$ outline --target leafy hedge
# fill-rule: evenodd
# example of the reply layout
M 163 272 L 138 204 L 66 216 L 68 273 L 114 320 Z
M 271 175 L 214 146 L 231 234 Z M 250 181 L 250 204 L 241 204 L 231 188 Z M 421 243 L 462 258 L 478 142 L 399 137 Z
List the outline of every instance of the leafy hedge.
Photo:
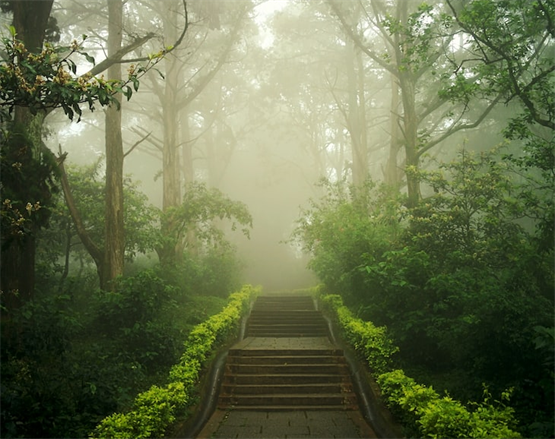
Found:
M 193 402 L 191 396 L 198 381 L 201 370 L 208 357 L 218 348 L 237 330 L 241 317 L 248 309 L 251 302 L 259 292 L 259 288 L 244 286 L 241 291 L 230 295 L 227 306 L 218 314 L 211 317 L 206 321 L 194 327 L 185 343 L 186 349 L 178 364 L 174 365 L 169 374 L 169 382 L 165 387 L 153 386 L 148 390 L 138 395 L 134 402 L 132 410 L 126 413 L 116 413 L 109 416 L 100 423 L 91 434 L 91 438 L 128 438 L 132 437 L 138 439 L 144 438 L 163 437 L 166 430 L 176 419 L 176 414 Z
M 336 319 L 343 333 L 345 339 L 368 364 L 377 379 L 384 400 L 406 429 L 407 434 L 413 437 L 446 438 L 521 438 L 520 434 L 513 429 L 516 425 L 513 409 L 498 401 L 491 401 L 491 396 L 486 389 L 483 403 L 471 403 L 475 410 L 470 410 L 461 403 L 447 396 L 442 397 L 432 388 L 417 383 L 411 378 L 406 376 L 402 370 L 392 370 L 392 356 L 399 350 L 387 336 L 385 327 L 376 327 L 370 322 L 366 322 L 353 316 L 351 312 L 344 304 L 340 295 L 324 294 L 317 290 L 317 294 L 325 310 L 329 311 Z M 501 398 L 508 401 L 511 392 L 504 392 Z
M 387 335 L 385 327 L 377 327 L 371 322 L 364 321 L 353 316 L 351 312 L 343 303 L 341 296 L 337 295 L 330 294 L 319 297 L 325 309 L 330 310 L 336 317 L 343 332 L 344 339 L 355 349 L 360 356 L 366 360 L 371 370 L 376 376 L 391 370 L 391 358 L 399 349 L 391 340 Z

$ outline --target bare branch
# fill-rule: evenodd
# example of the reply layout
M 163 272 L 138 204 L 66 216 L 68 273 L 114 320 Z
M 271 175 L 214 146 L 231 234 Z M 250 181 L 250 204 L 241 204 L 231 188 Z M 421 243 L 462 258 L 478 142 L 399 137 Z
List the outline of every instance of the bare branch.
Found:
M 133 144 L 129 150 L 125 153 L 123 154 L 123 158 L 124 158 L 128 155 L 139 145 L 149 137 L 152 133 L 153 132 L 149 132 L 148 134 Z

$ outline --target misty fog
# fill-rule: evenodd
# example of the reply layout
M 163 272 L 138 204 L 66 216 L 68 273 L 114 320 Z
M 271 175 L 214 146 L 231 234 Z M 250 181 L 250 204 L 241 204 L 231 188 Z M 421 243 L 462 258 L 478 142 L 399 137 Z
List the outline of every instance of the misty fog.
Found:
M 277 289 L 305 286 L 316 281 L 305 269 L 306 260 L 295 246 L 287 243 L 302 206 L 319 194 L 317 184 L 324 177 L 336 181 L 343 178 L 352 179 L 353 167 L 351 137 L 358 128 L 352 124 L 354 115 L 353 99 L 364 105 L 368 175 L 375 181 L 383 181 L 390 152 L 391 122 L 391 78 L 387 71 L 357 51 L 325 4 L 269 0 L 257 5 L 242 1 L 208 2 L 188 2 L 189 28 L 182 43 L 142 79 L 139 90 L 128 103 L 124 101 L 122 131 L 125 150 L 139 143 L 125 159 L 123 171 L 138 183 L 153 205 L 163 208 L 162 153 L 165 133 L 163 107 L 165 99 L 172 98 L 177 106 L 172 114 L 176 159 L 184 163 L 179 172 L 179 181 L 201 181 L 220 189 L 231 198 L 245 203 L 254 217 L 250 241 L 241 235 L 232 238 L 245 264 L 245 281 Z M 48 117 L 48 146 L 55 152 L 60 147 L 69 153 L 67 162 L 82 165 L 101 160 L 104 154 L 104 116 L 101 110 L 86 115 L 79 124 L 69 123 L 59 110 Z M 168 42 L 168 36 L 177 35 L 185 22 L 180 1 L 169 1 L 151 3 L 131 1 L 126 4 L 124 31 L 132 35 L 153 31 L 158 36 L 137 50 L 143 56 Z M 88 11 L 94 4 L 81 5 L 73 1 L 58 1 L 54 5 L 62 40 L 68 42 L 84 33 L 89 35 L 84 47 L 99 63 L 103 58 L 105 32 L 99 22 L 102 18 Z M 463 143 L 462 137 L 454 136 L 433 148 L 433 154 L 441 159 L 453 154 Z M 376 53 L 386 52 L 386 44 L 376 29 L 369 29 L 367 38 L 373 38 Z M 166 69 L 176 69 L 170 95 L 162 93 L 168 79 Z M 364 69 L 364 96 L 353 81 L 361 74 Z M 500 141 L 493 130 L 487 133 L 489 145 Z M 399 152 L 397 167 L 400 173 L 404 160 Z M 476 134 L 467 131 L 463 135 L 469 140 Z M 78 67 L 85 71 L 91 67 L 83 64 Z M 408 2 L 413 9 L 417 2 Z

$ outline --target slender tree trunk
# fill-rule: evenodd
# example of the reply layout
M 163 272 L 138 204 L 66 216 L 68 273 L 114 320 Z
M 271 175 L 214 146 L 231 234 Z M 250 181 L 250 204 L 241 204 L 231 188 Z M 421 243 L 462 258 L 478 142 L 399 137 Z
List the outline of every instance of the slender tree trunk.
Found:
M 399 114 L 400 109 L 399 106 L 400 102 L 399 95 L 399 87 L 397 79 L 394 75 L 391 75 L 391 90 L 390 113 L 390 143 L 389 154 L 384 177 L 386 183 L 394 187 L 399 188 L 400 184 L 400 178 L 398 164 L 398 154 L 400 149 L 401 143 L 399 136 L 399 125 L 400 121 Z
M 188 107 L 184 107 L 181 113 L 181 123 L 182 137 L 184 141 L 182 149 L 182 167 L 184 179 L 184 183 L 187 184 L 194 182 L 193 148 L 194 142 L 190 140 L 189 114 Z
M 174 52 L 165 57 L 165 83 L 164 94 L 162 102 L 163 131 L 163 166 L 162 170 L 163 188 L 163 199 L 162 207 L 164 212 L 181 204 L 181 179 L 179 145 L 179 112 L 177 103 L 179 79 L 179 60 Z M 178 6 L 178 2 L 174 0 L 167 0 L 165 4 L 166 12 L 164 19 L 164 36 L 167 41 L 175 41 L 177 33 L 177 21 L 176 10 Z M 181 246 L 179 242 L 170 242 L 158 251 L 161 264 L 176 263 Z M 176 227 L 171 216 L 166 215 L 162 223 L 162 233 L 166 236 L 172 236 Z
M 368 152 L 366 126 L 365 104 L 365 100 L 362 76 L 364 72 L 360 71 L 362 64 L 358 57 L 360 54 L 358 49 L 352 45 L 348 45 L 346 49 L 347 51 L 347 66 L 349 102 L 348 107 L 348 127 L 351 138 L 352 148 L 352 178 L 354 186 L 361 186 L 368 177 Z
M 420 187 L 418 178 L 416 174 L 419 168 L 418 143 L 418 119 L 416 111 L 415 94 L 415 85 L 411 74 L 402 72 L 400 76 L 401 87 L 402 89 L 404 142 L 406 157 L 406 171 L 408 199 L 407 207 L 415 207 L 418 203 L 420 199 Z
M 105 137 L 106 159 L 106 185 L 105 246 L 104 265 L 100 275 L 101 288 L 111 288 L 110 282 L 118 276 L 123 274 L 124 264 L 124 249 L 123 184 L 123 146 L 121 128 L 121 111 L 113 104 L 106 109 L 106 130 Z M 109 17 L 108 50 L 108 56 L 114 55 L 121 47 L 123 20 L 123 0 L 107 0 Z M 120 63 L 115 63 L 108 68 L 107 74 L 109 79 L 121 80 L 122 76 Z M 121 96 L 116 97 L 121 103 Z
M 408 196 L 407 207 L 414 207 L 419 203 L 420 197 L 420 186 L 418 178 L 416 174 L 419 168 L 418 141 L 418 126 L 419 122 L 416 107 L 416 79 L 414 75 L 411 71 L 411 66 L 405 66 L 404 55 L 400 48 L 404 47 L 404 52 L 408 52 L 408 45 L 412 43 L 407 41 L 404 35 L 396 35 L 395 38 L 396 45 L 395 49 L 397 66 L 404 68 L 399 70 L 398 77 L 402 100 L 403 112 L 403 136 L 406 158 L 405 171 L 407 183 L 407 192 Z M 409 2 L 399 2 L 396 11 L 397 17 L 404 27 L 408 20 L 408 14 Z

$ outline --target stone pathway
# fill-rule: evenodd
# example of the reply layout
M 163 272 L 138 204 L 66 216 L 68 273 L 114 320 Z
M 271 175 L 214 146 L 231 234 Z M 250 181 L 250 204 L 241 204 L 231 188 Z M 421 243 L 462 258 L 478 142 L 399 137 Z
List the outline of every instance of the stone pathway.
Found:
M 278 438 L 282 439 L 301 438 L 378 438 L 358 411 L 293 411 L 289 412 L 255 411 L 217 410 L 197 437 L 197 439 L 206 439 L 210 438 L 219 439 L 265 439 Z
M 278 438 L 282 439 L 301 438 L 378 438 L 359 411 L 331 411 L 309 410 L 283 411 L 248 411 L 232 410 L 216 410 L 196 439 L 265 439 Z M 235 345 L 230 349 L 283 349 L 300 350 L 330 348 L 336 348 L 327 337 L 248 337 Z
M 243 349 L 250 350 L 267 349 L 284 350 L 288 349 L 295 350 L 320 349 L 332 349 L 337 347 L 330 341 L 328 337 L 247 337 L 233 346 L 232 349 Z
M 351 378 L 345 370 L 346 365 L 342 350 L 330 341 L 328 327 L 320 313 L 316 311 L 311 296 L 260 296 L 253 308 L 247 326 L 247 337 L 230 348 L 217 407 L 196 438 L 206 439 L 335 438 L 374 438 L 378 437 L 361 413 L 352 389 Z

